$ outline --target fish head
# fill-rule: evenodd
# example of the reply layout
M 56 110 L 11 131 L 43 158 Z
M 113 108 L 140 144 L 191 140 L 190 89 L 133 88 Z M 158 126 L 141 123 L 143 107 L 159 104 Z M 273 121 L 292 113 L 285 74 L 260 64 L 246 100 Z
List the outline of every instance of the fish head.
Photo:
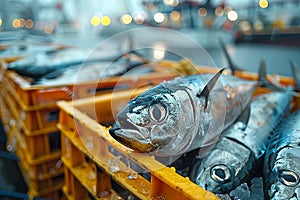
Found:
M 289 159 L 278 159 L 275 164 L 267 181 L 267 184 L 265 184 L 265 189 L 264 187 L 266 199 L 286 199 L 291 200 L 300 198 L 300 178 L 299 163 L 295 163 L 293 160 Z
M 196 172 L 194 172 L 196 179 L 193 181 L 200 186 L 205 189 L 211 191 L 215 193 L 224 193 L 225 188 L 230 188 L 232 187 L 234 172 L 233 165 L 230 164 L 230 162 L 238 162 L 238 160 L 225 151 L 222 151 L 218 149 L 213 149 L 207 156 L 203 158 L 199 167 L 197 167 Z
M 130 101 L 122 111 L 117 114 L 116 118 L 116 122 L 113 127 L 109 131 L 111 136 L 121 143 L 130 148 L 139 152 L 149 153 L 160 150 L 170 144 L 178 135 L 184 123 L 181 121 L 183 113 L 180 104 L 177 98 L 178 94 L 178 91 L 174 92 L 166 87 L 159 85 L 143 93 Z M 188 96 L 185 92 L 181 92 L 181 96 Z M 188 104 L 188 101 L 183 103 Z
M 228 193 L 241 183 L 241 180 L 250 172 L 245 170 L 247 164 L 251 158 L 251 153 L 249 149 L 225 137 L 220 139 L 220 140 L 216 145 L 202 160 L 199 167 L 193 167 L 192 175 L 193 175 L 191 179 L 199 185 L 207 190 L 211 191 L 215 193 Z

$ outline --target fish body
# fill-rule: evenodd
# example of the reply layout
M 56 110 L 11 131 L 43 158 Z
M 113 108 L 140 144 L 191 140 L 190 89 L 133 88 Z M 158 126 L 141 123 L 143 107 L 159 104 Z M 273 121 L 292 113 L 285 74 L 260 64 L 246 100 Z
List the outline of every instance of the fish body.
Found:
M 195 159 L 190 171 L 190 179 L 200 186 L 215 193 L 228 193 L 242 183 L 251 179 L 258 172 L 255 170 L 259 168 L 271 134 L 273 129 L 290 107 L 291 96 L 280 92 L 272 92 L 257 97 L 251 101 L 249 109 L 249 118 L 246 127 L 239 119 L 231 126 L 223 132 L 219 140 L 210 152 L 203 159 Z
M 205 91 L 205 88 L 209 83 L 213 74 L 201 74 L 184 77 L 180 77 L 170 81 L 165 81 L 134 98 L 127 105 L 117 116 L 117 120 L 114 126 L 110 130 L 110 134 L 117 140 L 126 146 L 140 152 L 151 153 L 158 156 L 177 156 L 194 149 L 215 143 L 222 130 L 232 124 L 249 102 L 253 92 L 257 86 L 257 81 L 252 81 L 244 80 L 231 75 L 221 75 L 213 88 L 209 93 L 208 99 L 203 98 L 199 93 Z
M 88 72 L 91 67 L 91 65 L 101 68 L 102 72 L 98 73 L 100 69 L 96 69 L 94 73 L 98 77 L 94 80 L 101 78 L 105 78 L 115 76 L 122 75 L 132 69 L 143 64 L 149 62 L 143 58 L 136 55 L 131 52 L 126 53 L 119 56 L 115 55 L 105 57 L 101 56 L 96 52 L 93 54 L 89 55 L 90 51 L 87 49 L 79 49 L 77 50 L 68 50 L 58 51 L 54 53 L 50 54 L 44 52 L 31 56 L 26 57 L 24 58 L 8 64 L 7 69 L 12 70 L 23 76 L 29 77 L 35 80 L 34 81 L 33 84 L 37 84 L 46 80 L 55 79 L 59 79 L 60 76 L 64 75 L 65 71 L 68 70 L 72 73 L 76 72 L 83 73 L 86 67 Z M 70 74 L 66 74 L 66 76 L 70 76 Z
M 274 135 L 275 135 L 273 139 L 268 146 L 268 150 L 265 157 L 263 178 L 264 180 L 264 191 L 266 199 L 281 200 L 285 199 L 292 200 L 300 199 L 300 131 L 300 109 L 291 114 L 286 119 L 282 121 L 276 129 Z

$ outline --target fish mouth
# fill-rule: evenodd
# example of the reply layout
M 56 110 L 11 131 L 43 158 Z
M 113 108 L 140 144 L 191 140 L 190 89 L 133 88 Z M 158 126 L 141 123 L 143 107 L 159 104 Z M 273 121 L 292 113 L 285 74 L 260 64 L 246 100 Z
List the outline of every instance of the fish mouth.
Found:
M 124 129 L 120 127 L 116 122 L 113 127 L 109 129 L 109 132 L 112 137 L 119 142 L 124 145 L 138 152 L 145 153 L 149 153 L 154 151 L 157 150 L 158 147 L 152 143 L 151 139 L 147 138 L 144 137 L 139 130 L 135 129 Z

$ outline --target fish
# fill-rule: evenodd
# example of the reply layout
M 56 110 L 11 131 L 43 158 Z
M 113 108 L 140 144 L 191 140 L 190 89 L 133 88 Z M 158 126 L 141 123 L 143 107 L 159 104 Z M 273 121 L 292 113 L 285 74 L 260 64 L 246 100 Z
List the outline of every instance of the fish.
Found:
M 269 84 L 266 79 L 266 70 L 265 65 L 261 65 L 259 75 L 259 81 L 251 81 L 242 79 L 232 75 L 223 75 L 224 68 L 215 74 L 201 74 L 175 78 L 170 81 L 165 81 L 157 85 L 129 101 L 125 108 L 116 115 L 116 123 L 108 130 L 111 136 L 122 144 L 138 152 L 145 153 L 150 153 L 156 156 L 166 157 L 179 156 L 186 152 L 191 151 L 200 147 L 207 147 L 215 143 L 223 130 L 234 122 L 250 101 L 253 93 L 259 85 L 269 86 L 274 89 L 276 87 Z
M 192 162 L 189 174 L 189 178 L 198 185 L 206 189 L 215 193 L 228 194 L 237 187 L 243 183 L 249 182 L 254 177 L 259 175 L 258 171 L 262 171 L 263 156 L 265 152 L 273 130 L 283 116 L 289 112 L 292 96 L 281 92 L 271 92 L 255 97 L 245 109 L 236 121 L 227 129 L 223 131 L 219 140 L 212 149 L 202 159 L 196 156 Z
M 8 64 L 7 69 L 12 70 L 19 74 L 33 79 L 32 85 L 34 85 L 46 79 L 53 79 L 58 77 L 62 75 L 67 69 L 71 68 L 71 70 L 78 69 L 81 67 L 89 66 L 96 63 L 105 63 L 104 66 L 111 66 L 106 69 L 105 73 L 102 73 L 104 78 L 108 76 L 114 76 L 121 75 L 138 66 L 149 63 L 148 59 L 137 52 L 133 50 L 120 55 L 116 55 L 104 57 L 99 57 L 99 55 L 92 55 L 88 59 L 89 51 L 85 50 L 65 50 L 63 51 L 59 51 L 49 54 L 44 52 L 30 56 L 24 58 Z
M 283 199 L 292 200 L 300 199 L 300 109 L 291 114 L 285 119 L 280 123 L 274 132 L 274 136 L 272 140 L 269 144 L 268 149 L 265 156 L 264 163 L 263 175 L 264 189 L 264 193 L 265 199 L 279 200 Z

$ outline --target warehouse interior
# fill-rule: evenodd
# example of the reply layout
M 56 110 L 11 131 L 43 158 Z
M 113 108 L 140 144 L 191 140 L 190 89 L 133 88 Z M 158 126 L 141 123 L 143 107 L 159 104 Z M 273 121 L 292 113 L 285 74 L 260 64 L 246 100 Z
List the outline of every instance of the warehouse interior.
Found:
M 0 8 L 0 199 L 128 199 L 224 199 L 300 199 L 300 150 L 299 121 L 294 120 L 292 133 L 281 134 L 291 114 L 297 114 L 300 104 L 300 1 L 296 0 L 117 0 L 1 0 Z M 276 102 L 274 96 L 266 106 L 268 95 L 274 92 L 283 93 L 287 99 Z M 229 154 L 236 154 L 237 161 L 228 165 L 223 163 L 222 156 L 230 160 Z M 201 174 L 201 169 L 210 169 L 211 182 Z M 222 146 L 224 138 L 241 146 L 227 145 Z M 265 101 L 256 107 L 260 95 L 265 95 Z M 277 156 L 283 156 L 286 160 L 276 163 Z M 239 111 L 230 112 L 234 106 L 241 107 Z M 251 123 L 259 118 L 257 125 L 252 128 Z M 235 131 L 241 122 L 244 127 Z M 287 157 L 281 150 L 287 148 Z M 221 152 L 212 157 L 214 151 Z M 222 88 L 222 92 L 212 92 Z M 259 106 L 265 106 L 258 111 Z M 286 101 L 287 105 L 280 104 Z

